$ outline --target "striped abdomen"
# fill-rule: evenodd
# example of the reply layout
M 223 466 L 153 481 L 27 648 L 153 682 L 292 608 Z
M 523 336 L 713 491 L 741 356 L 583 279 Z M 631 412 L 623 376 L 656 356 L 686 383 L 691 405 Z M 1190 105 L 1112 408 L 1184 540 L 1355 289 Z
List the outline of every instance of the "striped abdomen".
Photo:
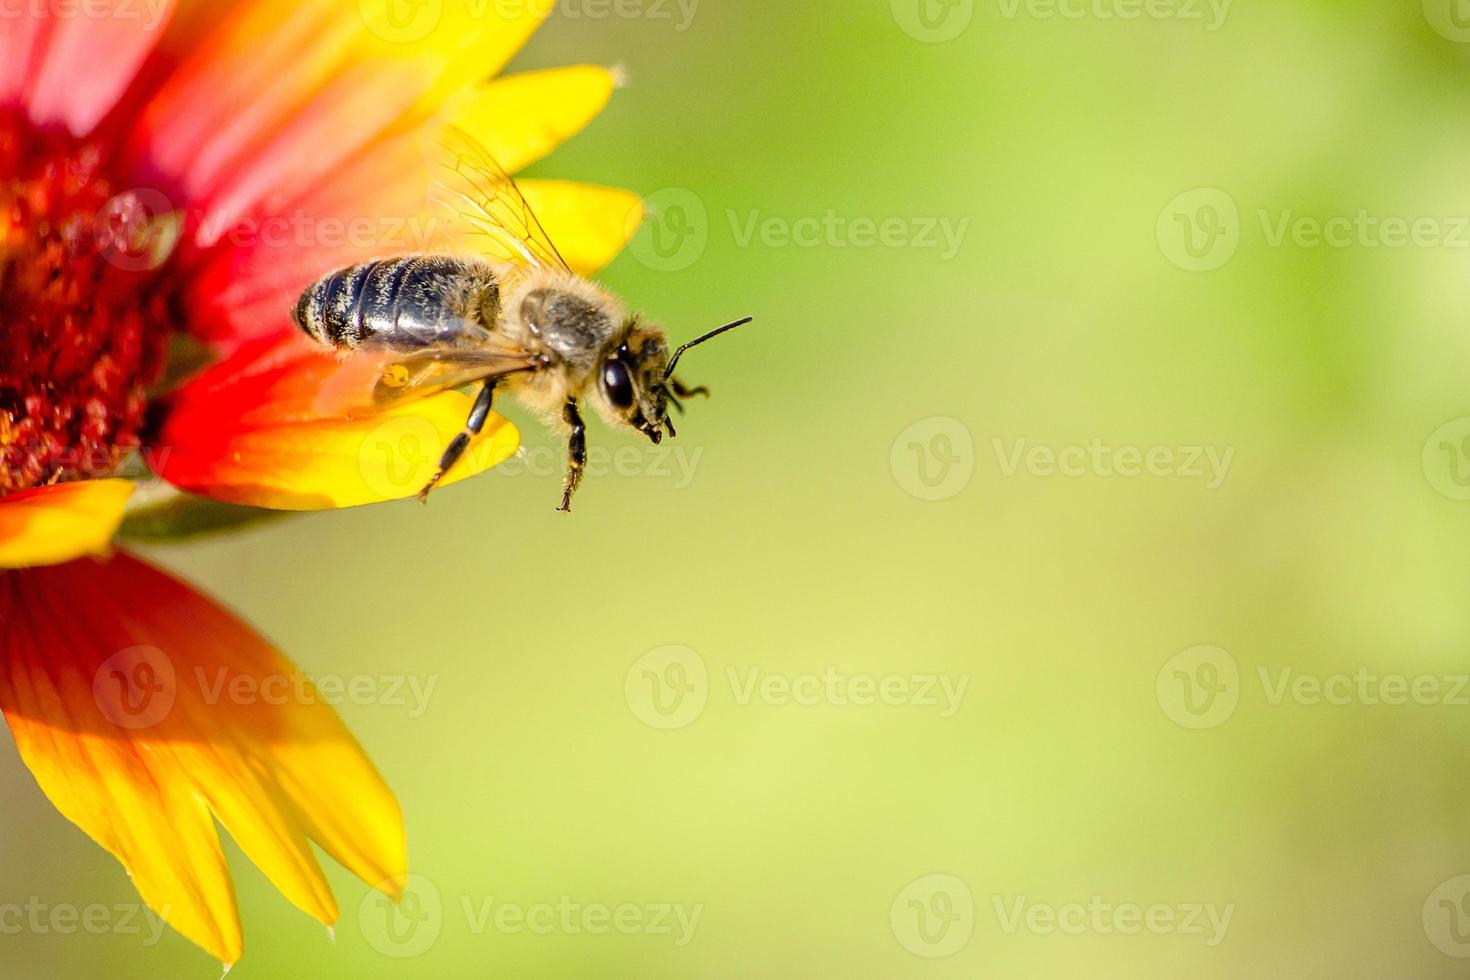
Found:
M 318 280 L 303 293 L 292 312 L 297 326 L 318 342 L 338 349 L 355 350 L 369 343 L 378 348 L 412 350 L 427 346 L 471 343 L 483 330 L 493 330 L 499 316 L 499 285 L 491 265 L 473 257 L 427 255 L 385 259 L 341 269 Z

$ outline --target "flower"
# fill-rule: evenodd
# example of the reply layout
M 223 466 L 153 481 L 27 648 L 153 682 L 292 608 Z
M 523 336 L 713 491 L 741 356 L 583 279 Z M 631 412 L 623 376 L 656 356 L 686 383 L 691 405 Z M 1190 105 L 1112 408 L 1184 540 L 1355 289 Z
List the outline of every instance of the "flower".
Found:
M 440 127 L 453 124 L 483 142 L 512 173 L 543 156 L 600 112 L 615 85 L 611 71 L 583 65 L 493 79 L 544 18 L 553 0 L 448 0 L 403 8 L 390 0 L 94 0 L 86 4 L 40 4 L 0 21 L 0 632 L 0 705 L 25 763 L 58 809 L 123 862 L 145 901 L 181 933 L 227 964 L 242 955 L 242 936 L 214 822 L 216 817 L 291 902 L 328 925 L 338 912 L 309 840 L 373 886 L 396 896 L 408 868 L 402 818 L 396 800 L 351 737 L 297 669 L 236 616 L 150 564 L 109 548 L 135 489 L 122 468 L 138 456 L 173 486 L 235 503 L 297 510 L 349 506 L 406 496 L 418 489 L 374 443 L 404 431 L 441 442 L 463 427 L 469 400 L 451 391 L 375 418 L 324 417 L 312 396 L 332 363 L 295 335 L 288 313 L 298 292 L 323 272 L 376 255 L 431 250 L 440 239 L 425 197 L 430 165 L 422 153 Z M 624 191 L 560 181 L 522 181 L 522 189 L 573 268 L 589 274 L 615 256 L 642 214 L 638 198 Z M 446 484 L 501 461 L 516 447 L 516 430 L 498 417 Z M 231 698 L 235 679 L 295 692 L 286 698 Z M 178 365 L 197 349 L 213 363 L 176 386 Z

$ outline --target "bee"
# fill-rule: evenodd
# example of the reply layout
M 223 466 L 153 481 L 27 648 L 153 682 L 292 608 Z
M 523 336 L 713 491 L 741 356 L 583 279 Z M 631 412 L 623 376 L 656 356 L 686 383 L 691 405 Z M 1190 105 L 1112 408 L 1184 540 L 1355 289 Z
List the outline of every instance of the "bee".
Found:
M 567 468 L 559 510 L 569 512 L 587 462 L 587 442 L 582 407 L 587 402 L 610 426 L 632 428 L 655 444 L 678 435 L 667 408 L 683 409 L 681 399 L 708 394 L 708 389 L 687 387 L 673 373 L 686 351 L 753 320 L 748 317 L 711 331 L 671 352 L 664 330 L 629 311 L 619 297 L 570 270 L 513 180 L 482 146 L 452 126 L 441 141 L 448 155 L 430 196 L 466 225 L 479 244 L 475 254 L 414 254 L 389 257 L 336 270 L 317 280 L 302 293 L 291 314 L 297 327 L 318 344 L 337 352 L 358 371 L 343 374 L 358 393 L 349 401 L 373 411 L 452 389 L 479 388 L 464 428 L 444 450 L 435 474 L 417 495 L 424 501 L 482 431 L 498 395 L 509 395 L 567 434 Z

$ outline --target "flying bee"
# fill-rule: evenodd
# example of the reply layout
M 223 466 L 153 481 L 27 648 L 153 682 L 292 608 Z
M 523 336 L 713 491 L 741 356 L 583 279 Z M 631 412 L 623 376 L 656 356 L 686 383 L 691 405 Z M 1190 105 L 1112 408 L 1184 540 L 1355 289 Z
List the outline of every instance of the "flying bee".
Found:
M 340 375 L 353 390 L 349 404 L 374 411 L 448 390 L 478 386 L 478 393 L 463 431 L 446 447 L 434 476 L 417 495 L 424 501 L 482 431 L 498 394 L 509 394 L 567 434 L 567 467 L 560 510 L 568 513 L 586 465 L 587 451 L 582 405 L 587 401 L 610 426 L 633 428 L 656 444 L 677 434 L 667 408 L 683 409 L 680 399 L 709 394 L 706 388 L 688 388 L 673 373 L 687 350 L 751 321 L 748 317 L 706 334 L 672 352 L 663 330 L 629 311 L 618 297 L 571 271 L 512 179 L 484 148 L 463 132 L 450 127 L 443 141 L 448 160 L 434 185 L 433 197 L 469 226 L 484 254 L 415 254 L 386 258 L 333 271 L 306 288 L 293 309 L 294 323 L 313 340 L 342 354 L 350 370 Z

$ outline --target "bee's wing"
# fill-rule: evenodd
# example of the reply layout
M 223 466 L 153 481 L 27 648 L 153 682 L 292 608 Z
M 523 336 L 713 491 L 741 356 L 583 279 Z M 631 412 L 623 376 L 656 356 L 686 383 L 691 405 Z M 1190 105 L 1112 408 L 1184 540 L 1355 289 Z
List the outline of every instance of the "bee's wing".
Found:
M 430 198 L 450 223 L 455 237 L 462 237 L 476 250 L 517 265 L 571 271 L 512 178 L 484 147 L 461 129 L 451 126 L 446 129 L 439 143 L 446 155 L 430 188 Z
M 374 415 L 391 407 L 485 380 L 531 369 L 537 364 L 535 357 L 515 348 L 488 345 L 472 348 L 430 349 L 409 352 L 363 351 L 348 357 L 320 386 L 314 409 L 324 417 Z

